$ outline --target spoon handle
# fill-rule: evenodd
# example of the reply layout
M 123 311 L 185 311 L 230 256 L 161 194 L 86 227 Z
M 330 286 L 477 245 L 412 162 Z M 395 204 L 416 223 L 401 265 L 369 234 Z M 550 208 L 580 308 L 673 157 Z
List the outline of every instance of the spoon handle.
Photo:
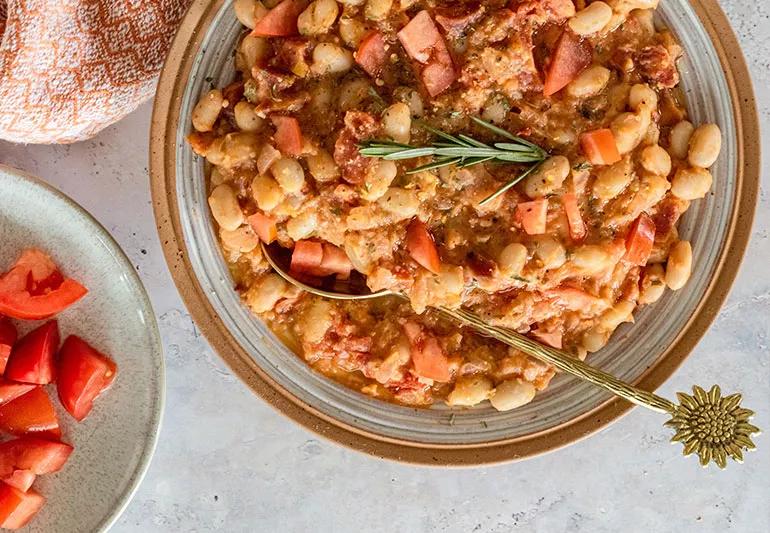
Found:
M 477 315 L 466 310 L 439 307 L 440 312 L 486 335 L 507 344 L 580 379 L 587 381 L 632 403 L 662 413 L 667 413 L 672 417 L 666 424 L 678 430 L 671 441 L 681 441 L 684 445 L 684 456 L 697 452 L 701 463 L 704 467 L 712 460 L 721 468 L 725 467 L 728 456 L 741 463 L 743 450 L 751 450 L 755 447 L 750 434 L 760 432 L 759 428 L 750 424 L 749 420 L 754 413 L 740 407 L 741 395 L 735 394 L 722 398 L 720 388 L 715 384 L 709 392 L 697 386 L 693 387 L 694 396 L 678 393 L 679 405 L 653 393 L 639 389 L 560 350 L 546 346 L 510 329 L 489 325 Z

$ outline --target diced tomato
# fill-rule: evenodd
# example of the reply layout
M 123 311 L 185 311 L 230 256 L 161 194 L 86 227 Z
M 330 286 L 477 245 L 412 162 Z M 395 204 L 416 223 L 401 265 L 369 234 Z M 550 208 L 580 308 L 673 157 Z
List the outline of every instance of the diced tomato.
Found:
M 546 228 L 548 205 L 548 200 L 544 198 L 528 202 L 519 203 L 516 207 L 516 215 L 520 220 L 525 232 L 530 235 L 538 235 L 546 232 Z
M 631 264 L 642 266 L 646 264 L 652 251 L 654 243 L 656 228 L 654 221 L 646 214 L 642 213 L 632 224 L 625 243 L 626 249 L 626 253 L 624 259 Z
M 33 484 L 36 478 L 36 474 L 29 470 L 14 470 L 12 474 L 0 480 L 5 483 L 24 492 L 26 492 Z
M 13 347 L 17 339 L 17 331 L 14 325 L 10 321 L 3 317 L 0 317 L 0 375 L 4 372 L 9 357 Z
M 0 430 L 10 434 L 19 435 L 32 434 L 46 438 L 51 437 L 57 439 L 61 436 L 61 432 L 56 414 L 53 405 L 45 391 L 41 386 L 36 388 L 5 404 L 0 407 Z
M 580 37 L 566 27 L 557 42 L 547 71 L 543 91 L 545 96 L 551 96 L 563 88 L 573 80 L 584 70 L 590 66 L 593 60 L 593 48 L 589 41 Z
M 12 475 L 16 471 L 25 470 L 37 475 L 42 475 L 57 472 L 63 467 L 73 450 L 73 446 L 61 442 L 28 436 L 14 439 L 0 444 L 0 476 L 5 477 Z
M 562 349 L 562 331 L 557 331 L 549 332 L 538 330 L 531 331 L 531 335 L 543 343 L 554 348 L 558 349 Z
M 275 240 L 277 236 L 276 220 L 261 213 L 255 213 L 247 218 L 247 221 L 257 235 L 264 243 L 269 244 Z
M 338 279 L 348 279 L 351 271 L 353 267 L 351 262 L 345 251 L 336 246 L 328 243 L 323 243 L 323 256 L 320 267 L 322 271 L 332 274 L 337 274 Z
M 44 497 L 32 489 L 24 492 L 5 483 L 0 482 L 0 527 L 7 529 L 18 529 L 26 525 L 31 519 L 40 509 L 43 505 L 45 501 Z
M 562 196 L 562 201 L 568 221 L 570 236 L 572 240 L 578 242 L 583 240 L 586 235 L 586 227 L 581 214 L 576 195 L 573 193 L 567 193 Z
M 271 119 L 276 128 L 274 139 L 278 148 L 283 154 L 296 156 L 302 154 L 302 135 L 298 120 L 293 117 L 274 115 Z
M 61 276 L 50 258 L 44 253 L 35 249 L 24 251 L 13 267 L 0 278 L 0 313 L 13 318 L 32 320 L 47 318 L 65 309 L 84 296 L 88 290 L 74 280 Z
M 404 324 L 405 332 L 410 341 L 412 361 L 414 366 L 415 373 L 419 376 L 441 382 L 448 382 L 451 378 L 451 374 L 446 356 L 437 339 L 433 336 L 425 332 L 419 325 L 412 322 L 408 322 Z
M 611 165 L 621 160 L 621 159 L 614 136 L 611 130 L 606 128 L 587 132 L 580 134 L 580 141 L 582 149 L 592 164 L 597 165 Z
M 297 19 L 307 5 L 307 1 L 303 0 L 284 0 L 266 13 L 256 24 L 250 35 L 265 37 L 284 36 L 298 35 L 297 23 Z
M 55 378 L 55 354 L 59 347 L 60 338 L 57 320 L 51 320 L 30 332 L 17 342 L 8 361 L 4 376 L 8 379 L 19 382 L 39 384 L 43 385 L 53 382 Z
M 323 247 L 321 243 L 313 241 L 302 240 L 296 242 L 292 253 L 291 260 L 290 269 L 297 272 L 313 274 L 321 265 L 323 258 Z
M 117 366 L 109 357 L 98 351 L 82 339 L 72 334 L 64 342 L 59 354 L 57 389 L 60 400 L 65 409 L 78 421 L 83 420 L 93 407 L 93 401 L 113 383 L 117 372 Z
M 428 270 L 436 274 L 440 273 L 441 263 L 437 247 L 433 238 L 430 232 L 425 224 L 416 217 L 410 223 L 407 229 L 406 240 L 407 249 L 412 258 L 419 264 Z
M 375 78 L 380 75 L 387 59 L 387 53 L 385 47 L 385 42 L 382 33 L 376 30 L 370 32 L 362 39 L 358 48 L 355 54 L 355 60 L 362 68 L 366 73 Z
M 3 405 L 15 399 L 32 390 L 37 385 L 24 383 L 17 383 L 3 379 L 0 379 L 0 405 Z
M 398 32 L 399 40 L 409 56 L 423 67 L 420 75 L 427 92 L 432 96 L 436 96 L 448 88 L 455 80 L 457 76 L 452 59 L 444 39 L 427 11 L 423 9 L 408 24 Z

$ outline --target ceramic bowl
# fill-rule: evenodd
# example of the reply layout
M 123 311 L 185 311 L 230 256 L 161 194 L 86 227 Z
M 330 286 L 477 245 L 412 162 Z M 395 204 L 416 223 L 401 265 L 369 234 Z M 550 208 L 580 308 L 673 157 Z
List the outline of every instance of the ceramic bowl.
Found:
M 212 0 L 193 3 L 176 38 L 159 83 L 152 124 L 151 171 L 157 223 L 168 261 L 177 284 L 197 323 L 226 362 L 259 394 L 292 419 L 340 443 L 382 457 L 428 464 L 474 464 L 522 458 L 564 445 L 596 431 L 628 410 L 631 406 L 594 387 L 567 376 L 556 376 L 549 388 L 528 405 L 510 412 L 498 412 L 487 405 L 461 410 L 437 406 L 426 410 L 386 404 L 348 389 L 316 373 L 290 351 L 241 304 L 220 252 L 208 211 L 202 159 L 195 156 L 183 138 L 190 130 L 190 110 L 211 84 L 222 86 L 233 77 L 232 52 L 242 30 L 228 0 Z M 724 133 L 723 152 L 713 171 L 716 180 L 707 201 L 696 202 L 681 222 L 680 232 L 694 247 L 694 272 L 686 288 L 639 312 L 634 326 L 622 326 L 605 349 L 591 356 L 589 362 L 642 388 L 653 391 L 676 369 L 706 330 L 726 296 L 746 246 L 757 194 L 759 161 L 757 120 L 750 80 L 737 41 L 715 0 L 690 3 L 685 0 L 661 1 L 658 22 L 673 30 L 687 53 L 680 66 L 691 118 L 695 123 L 716 122 Z
M 57 473 L 38 477 L 34 486 L 48 501 L 24 530 L 32 532 L 89 533 L 108 530 L 128 503 L 145 473 L 155 448 L 162 414 L 165 385 L 162 349 L 154 314 L 144 289 L 130 262 L 104 228 L 84 210 L 63 194 L 31 176 L 0 165 L 0 272 L 10 266 L 23 248 L 37 247 L 49 253 L 66 274 L 82 282 L 90 291 L 84 298 L 57 316 L 62 339 L 71 334 L 78 335 L 112 357 L 118 366 L 118 374 L 111 388 L 97 399 L 87 418 L 78 423 L 61 406 L 54 385 L 45 388 L 56 408 L 64 439 L 75 448 L 64 468 Z M 41 323 L 14 321 L 22 334 Z

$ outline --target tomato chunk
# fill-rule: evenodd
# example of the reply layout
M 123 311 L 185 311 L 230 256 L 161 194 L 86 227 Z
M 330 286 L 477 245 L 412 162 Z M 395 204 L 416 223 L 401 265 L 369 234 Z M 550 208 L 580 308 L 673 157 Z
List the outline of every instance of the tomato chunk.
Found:
M 568 221 L 569 231 L 572 240 L 578 242 L 582 241 L 586 235 L 586 227 L 581 214 L 576 195 L 573 193 L 567 193 L 562 196 L 562 201 Z
M 334 245 L 327 243 L 323 243 L 323 256 L 320 266 L 321 270 L 328 273 L 322 275 L 336 274 L 341 279 L 347 279 L 350 275 L 352 268 L 352 263 L 345 251 Z
M 382 33 L 375 30 L 367 34 L 362 40 L 355 54 L 355 60 L 362 68 L 366 73 L 375 78 L 380 75 L 387 59 L 387 53 L 385 47 L 385 42 Z
M 5 483 L 0 482 L 0 527 L 7 529 L 18 529 L 26 525 L 44 504 L 45 498 L 34 490 L 24 492 Z
M 269 244 L 277 238 L 277 233 L 276 220 L 261 213 L 255 213 L 247 218 L 247 221 L 257 235 L 264 243 Z
M 264 15 L 256 24 L 250 35 L 266 37 L 298 35 L 297 19 L 307 5 L 306 0 L 284 0 Z
M 71 334 L 65 341 L 59 353 L 57 391 L 62 404 L 71 415 L 79 421 L 83 420 L 92 409 L 94 400 L 111 385 L 116 376 L 117 366 L 110 358 L 98 351 L 81 338 Z
M 5 483 L 24 492 L 28 491 L 33 484 L 36 478 L 36 474 L 29 470 L 15 470 L 12 474 L 0 480 Z
M 39 386 L 0 407 L 0 430 L 10 434 L 19 435 L 32 434 L 46 438 L 52 437 L 57 439 L 62 435 L 54 408 L 44 389 Z
M 31 384 L 10 382 L 4 379 L 0 379 L 0 405 L 3 405 L 15 399 L 32 390 L 37 385 Z
M 557 349 L 562 349 L 562 332 L 558 331 L 548 332 L 537 329 L 532 331 L 531 330 L 531 335 L 541 342 L 547 345 Z
M 0 476 L 5 477 L 11 476 L 17 471 L 28 471 L 36 475 L 42 475 L 57 472 L 63 467 L 73 450 L 71 445 L 61 442 L 27 436 L 14 439 L 0 444 Z
M 457 77 L 452 58 L 443 37 L 427 11 L 423 10 L 413 17 L 408 24 L 397 33 L 399 40 L 409 56 L 419 64 L 420 77 L 428 93 L 432 96 L 436 96 L 445 90 L 454 82 Z
M 3 317 L 0 317 L 0 374 L 4 373 L 7 362 L 17 338 L 17 331 L 14 325 L 8 320 Z
M 516 216 L 520 219 L 525 232 L 530 235 L 536 235 L 545 233 L 546 229 L 548 205 L 548 201 L 546 198 L 527 202 L 519 203 L 516 207 Z
M 558 40 L 547 71 L 543 91 L 545 96 L 550 96 L 559 91 L 576 78 L 580 73 L 591 65 L 593 58 L 593 48 L 589 41 L 580 37 L 570 30 L 566 28 Z
M 298 120 L 293 117 L 275 115 L 270 118 L 276 128 L 274 139 L 278 148 L 283 154 L 295 156 L 302 154 L 302 135 Z
M 610 129 L 600 129 L 588 132 L 585 132 L 580 135 L 580 143 L 583 151 L 586 155 L 591 163 L 595 165 L 611 165 L 621 160 L 614 135 Z
M 436 274 L 440 273 L 441 263 L 438 251 L 433 238 L 426 225 L 416 217 L 410 223 L 407 229 L 406 241 L 407 249 L 412 258 L 419 264 L 428 270 Z
M 25 383 L 46 384 L 53 382 L 55 378 L 55 354 L 58 349 L 60 338 L 57 320 L 51 320 L 26 335 L 18 341 L 8 361 L 5 373 L 7 379 Z
M 632 224 L 625 243 L 626 249 L 626 253 L 624 259 L 631 264 L 641 266 L 646 264 L 652 251 L 654 243 L 656 228 L 654 221 L 646 214 L 642 213 Z
M 441 382 L 447 382 L 451 380 L 451 373 L 449 367 L 448 360 L 443 350 L 438 341 L 434 336 L 427 333 L 417 324 L 408 321 L 404 326 L 405 333 L 409 339 L 411 347 L 411 355 L 415 373 L 419 376 Z
M 296 241 L 292 254 L 290 269 L 293 271 L 313 274 L 317 268 L 319 268 L 323 259 L 323 247 L 321 243 L 313 241 L 304 241 Z

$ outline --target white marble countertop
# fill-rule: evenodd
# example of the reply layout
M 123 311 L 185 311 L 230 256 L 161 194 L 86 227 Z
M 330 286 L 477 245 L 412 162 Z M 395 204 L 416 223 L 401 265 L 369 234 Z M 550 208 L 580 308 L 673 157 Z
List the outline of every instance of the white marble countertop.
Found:
M 500 466 L 459 470 L 420 468 L 376 460 L 320 439 L 273 411 L 234 377 L 209 347 L 191 321 L 167 271 L 155 229 L 148 186 L 147 155 L 150 105 L 146 103 L 130 116 L 89 141 L 67 146 L 23 146 L 0 143 L 0 161 L 36 174 L 75 198 L 110 230 L 132 260 L 154 303 L 166 350 L 168 395 L 164 423 L 156 455 L 140 490 L 113 530 L 117 532 L 275 531 L 286 532 L 317 531 L 494 532 L 525 531 L 721 531 L 750 532 L 770 531 L 770 444 L 766 435 L 758 437 L 759 451 L 748 456 L 745 466 L 732 465 L 725 471 L 700 468 L 695 460 L 682 460 L 679 449 L 666 446 L 671 431 L 662 427 L 660 415 L 638 409 L 597 435 L 560 451 L 524 462 Z M 763 129 L 764 181 L 751 243 L 735 287 L 719 318 L 685 364 L 661 389 L 664 396 L 716 378 L 726 391 L 745 391 L 745 404 L 757 410 L 756 424 L 770 431 L 770 279 L 767 275 L 770 258 L 770 199 L 766 196 L 770 178 L 770 4 L 727 0 L 723 3 L 740 37 L 754 78 Z

